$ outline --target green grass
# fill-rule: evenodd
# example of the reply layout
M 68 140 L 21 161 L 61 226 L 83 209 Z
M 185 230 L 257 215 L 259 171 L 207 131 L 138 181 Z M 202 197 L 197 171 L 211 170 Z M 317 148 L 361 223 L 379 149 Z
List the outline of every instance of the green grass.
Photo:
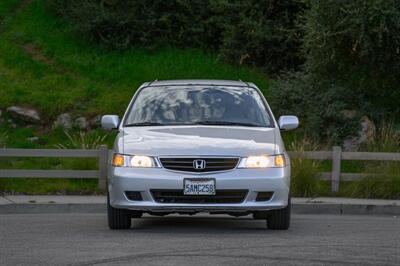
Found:
M 12 104 L 20 104 L 31 105 L 39 109 L 45 118 L 52 119 L 61 112 L 69 111 L 89 116 L 100 113 L 114 113 L 121 114 L 138 86 L 146 81 L 169 79 L 200 78 L 246 80 L 255 82 L 266 93 L 269 85 L 263 74 L 252 69 L 244 67 L 234 67 L 220 61 L 216 56 L 197 50 L 182 50 L 168 47 L 156 49 L 151 51 L 143 49 L 133 49 L 123 52 L 106 50 L 78 38 L 73 32 L 69 25 L 53 15 L 46 7 L 44 0 L 35 0 L 30 4 L 5 21 L 5 32 L 2 33 L 0 41 L 0 72 L 2 76 L 0 80 L 0 108 L 4 108 Z M 33 60 L 21 47 L 27 44 L 33 44 L 35 48 L 49 60 L 50 66 L 45 63 Z
M 73 195 L 78 195 L 99 194 L 102 192 L 97 189 L 97 180 L 91 179 L 0 179 L 0 185 L 1 191 L 12 194 L 42 195 L 62 194 Z

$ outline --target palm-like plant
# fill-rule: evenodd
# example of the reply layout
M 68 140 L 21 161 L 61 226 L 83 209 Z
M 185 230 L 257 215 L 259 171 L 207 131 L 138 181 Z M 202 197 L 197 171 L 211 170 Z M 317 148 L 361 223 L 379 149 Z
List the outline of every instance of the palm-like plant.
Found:
M 65 143 L 60 143 L 55 145 L 57 148 L 62 149 L 98 149 L 101 145 L 105 144 L 106 139 L 108 136 L 108 134 L 90 133 L 86 133 L 88 132 L 81 131 L 77 133 L 72 133 L 72 134 L 66 131 L 64 131 L 65 136 L 66 135 L 68 142 L 64 144 Z

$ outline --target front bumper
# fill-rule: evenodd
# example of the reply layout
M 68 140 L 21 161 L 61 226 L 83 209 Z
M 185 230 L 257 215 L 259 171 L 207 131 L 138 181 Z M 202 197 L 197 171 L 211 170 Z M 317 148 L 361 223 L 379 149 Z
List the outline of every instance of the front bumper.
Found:
M 114 167 L 110 166 L 108 185 L 110 200 L 110 205 L 116 208 L 135 210 L 146 212 L 233 212 L 245 212 L 262 211 L 287 207 L 290 187 L 290 167 L 280 168 L 254 169 L 235 169 L 230 171 L 215 173 L 196 174 L 188 172 L 179 172 L 167 170 L 163 168 L 128 168 Z M 245 189 L 249 191 L 243 202 L 239 203 L 222 203 L 224 204 L 208 203 L 159 203 L 154 200 L 150 190 L 155 189 L 174 190 L 183 188 L 183 178 L 216 178 L 216 190 Z M 269 201 L 256 201 L 257 192 L 271 191 L 275 193 Z M 125 191 L 139 191 L 142 197 L 142 201 L 131 201 L 125 196 Z

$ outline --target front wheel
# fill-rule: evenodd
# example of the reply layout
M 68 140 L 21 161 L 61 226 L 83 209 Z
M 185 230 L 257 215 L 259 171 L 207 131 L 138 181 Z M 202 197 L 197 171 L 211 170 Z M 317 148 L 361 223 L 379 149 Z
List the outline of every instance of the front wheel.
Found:
M 129 229 L 131 226 L 131 215 L 129 211 L 130 210 L 122 209 L 118 209 L 111 206 L 110 203 L 109 195 L 107 195 L 107 204 L 108 224 L 110 229 Z
M 267 216 L 267 226 L 269 229 L 276 230 L 286 230 L 289 228 L 290 224 L 290 219 L 291 201 L 289 196 L 288 204 L 285 208 L 281 209 L 268 211 Z

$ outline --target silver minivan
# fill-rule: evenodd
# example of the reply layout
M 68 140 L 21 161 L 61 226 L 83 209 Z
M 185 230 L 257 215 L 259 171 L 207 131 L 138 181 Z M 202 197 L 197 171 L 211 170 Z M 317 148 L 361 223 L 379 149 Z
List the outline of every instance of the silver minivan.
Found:
M 252 215 L 256 219 L 265 219 L 267 227 L 271 229 L 288 229 L 290 224 L 290 161 L 281 138 L 280 131 L 293 129 L 298 126 L 298 119 L 294 116 L 282 116 L 276 121 L 265 98 L 255 84 L 239 81 L 213 80 L 171 80 L 144 83 L 136 92 L 121 120 L 115 115 L 106 115 L 102 117 L 102 126 L 106 129 L 116 129 L 118 133 L 113 148 L 108 177 L 108 220 L 110 229 L 126 229 L 131 227 L 131 218 L 140 218 L 144 212 L 151 215 L 190 214 L 205 212 L 212 214 L 228 214 L 234 216 Z

